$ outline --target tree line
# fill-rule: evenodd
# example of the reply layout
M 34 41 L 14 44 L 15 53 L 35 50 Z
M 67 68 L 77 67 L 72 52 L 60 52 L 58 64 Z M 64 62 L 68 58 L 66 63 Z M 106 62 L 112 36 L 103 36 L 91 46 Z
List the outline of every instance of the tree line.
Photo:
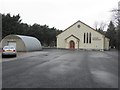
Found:
M 43 46 L 56 46 L 56 36 L 62 32 L 63 31 L 55 28 L 56 27 L 49 28 L 49 26 L 47 25 L 41 25 L 36 23 L 32 25 L 28 25 L 27 23 L 22 23 L 21 21 L 23 20 L 21 19 L 19 13 L 18 15 L 14 15 L 12 16 L 8 13 L 9 14 L 4 15 L 6 14 L 2 14 L 2 38 L 3 38 L 8 35 L 10 34 L 14 34 L 25 35 L 36 37 L 39 41 L 40 40 Z M 117 25 L 115 26 L 113 22 L 114 21 L 110 21 L 110 23 L 109 23 L 107 31 L 103 31 L 103 29 L 101 28 L 97 29 L 95 29 L 99 32 L 103 34 L 110 39 L 110 47 L 113 48 L 120 48 L 120 18 L 117 18 Z
M 47 25 L 42 25 L 35 23 L 33 25 L 29 25 L 26 23 L 22 23 L 21 21 L 23 20 L 21 19 L 19 13 L 18 15 L 14 15 L 12 16 L 8 13 L 9 14 L 4 15 L 6 14 L 2 14 L 2 38 L 3 38 L 8 35 L 10 34 L 14 34 L 25 35 L 36 37 L 39 41 L 40 39 L 41 44 L 44 46 L 56 46 L 56 36 L 62 32 L 63 31 L 55 28 L 56 27 L 49 28 L 49 26 Z
M 118 39 L 117 34 L 117 30 L 118 32 L 117 27 L 116 28 L 112 21 L 111 20 L 108 26 L 107 31 L 104 31 L 101 27 L 97 29 L 96 27 L 96 29 L 97 31 L 104 35 L 108 38 L 110 39 L 109 44 L 110 48 L 118 48 L 117 43 L 117 37 Z
M 114 10 L 112 10 L 114 17 L 113 16 L 114 19 L 110 21 L 108 26 L 107 31 L 103 31 L 103 28 L 96 29 L 97 31 L 103 34 L 110 39 L 109 46 L 112 48 L 120 49 L 120 10 L 118 9 Z M 104 27 L 104 25 L 101 26 Z

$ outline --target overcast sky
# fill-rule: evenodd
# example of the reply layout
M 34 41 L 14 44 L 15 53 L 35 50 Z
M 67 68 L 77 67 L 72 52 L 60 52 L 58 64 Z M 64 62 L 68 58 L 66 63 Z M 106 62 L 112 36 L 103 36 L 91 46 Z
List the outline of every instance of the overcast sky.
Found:
M 70 26 L 72 24 L 80 20 L 85 23 L 89 25 L 94 28 L 95 27 L 95 23 L 98 22 L 98 24 L 102 22 L 108 24 L 111 19 L 112 13 L 110 12 L 113 8 L 117 8 L 118 6 L 118 1 L 120 0 L 0 0 L 0 12 L 3 14 L 11 13 L 9 14 L 14 15 L 20 14 L 21 18 L 23 23 L 26 23 L 31 25 L 35 23 L 42 25 L 46 24 L 47 25 L 50 27 L 54 27 L 58 29 L 63 30 Z

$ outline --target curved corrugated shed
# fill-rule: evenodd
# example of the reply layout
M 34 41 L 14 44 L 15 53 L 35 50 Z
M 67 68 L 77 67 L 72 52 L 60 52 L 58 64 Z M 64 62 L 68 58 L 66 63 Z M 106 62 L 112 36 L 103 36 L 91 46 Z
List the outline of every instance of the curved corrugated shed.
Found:
M 22 39 L 26 47 L 27 52 L 28 51 L 39 50 L 43 49 L 41 47 L 41 45 L 40 41 L 36 38 L 28 36 L 19 35 L 15 35 Z
M 3 44 L 6 45 L 7 45 L 7 42 L 12 41 L 15 41 L 16 43 L 16 48 L 18 51 L 32 51 L 41 50 L 42 48 L 40 41 L 36 38 L 35 37 L 20 35 L 9 35 L 5 37 L 2 41 Z M 6 44 L 3 43 L 5 43 L 6 41 Z M 21 47 L 21 50 L 20 49 Z

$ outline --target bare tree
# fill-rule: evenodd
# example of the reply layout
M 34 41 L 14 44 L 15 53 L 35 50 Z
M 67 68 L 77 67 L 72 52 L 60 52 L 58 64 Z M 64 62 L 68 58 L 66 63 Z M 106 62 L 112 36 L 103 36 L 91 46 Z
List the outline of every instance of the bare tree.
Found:
M 100 25 L 100 29 L 104 31 L 104 30 L 106 26 L 107 25 L 103 22 L 101 22 Z
M 98 30 L 99 29 L 104 31 L 104 30 L 107 25 L 106 23 L 102 22 L 98 23 L 97 20 L 94 24 L 95 29 Z
M 118 20 L 120 20 L 120 9 L 114 9 L 110 11 L 113 13 L 113 14 L 112 18 L 113 16 L 113 19 L 112 21 L 116 24 L 118 23 Z
M 94 27 L 97 31 L 98 26 L 98 22 L 96 21 L 95 20 Z

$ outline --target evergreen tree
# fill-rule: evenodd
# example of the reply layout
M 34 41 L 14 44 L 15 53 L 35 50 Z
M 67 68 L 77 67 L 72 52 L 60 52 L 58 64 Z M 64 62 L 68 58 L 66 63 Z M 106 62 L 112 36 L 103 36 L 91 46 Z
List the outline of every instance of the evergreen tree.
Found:
M 106 34 L 106 38 L 107 36 L 110 40 L 110 46 L 111 48 L 116 47 L 116 34 L 115 27 L 112 21 L 111 20 L 108 26 L 108 28 Z
M 120 51 L 120 20 L 118 20 L 118 24 L 116 30 L 117 28 L 116 39 L 117 43 L 117 47 Z
M 15 34 L 26 35 L 35 37 L 43 44 L 41 45 L 48 46 L 55 46 L 56 44 L 56 37 L 60 32 L 61 34 L 62 30 L 57 30 L 57 29 L 53 27 L 54 28 L 48 28 L 50 27 L 46 25 L 42 25 L 36 24 L 36 23 L 32 25 L 28 25 L 27 23 L 21 23 L 20 15 L 18 14 L 19 15 L 15 15 L 11 16 L 10 14 L 4 15 L 3 13 L 2 18 L 2 38 L 3 38 L 8 35 L 11 34 Z
M 16 15 L 11 16 L 10 14 L 4 15 L 3 13 L 2 18 L 2 38 L 6 36 L 6 35 L 13 34 L 18 34 L 22 32 L 23 32 L 20 26 L 21 20 L 19 14 L 15 16 Z

